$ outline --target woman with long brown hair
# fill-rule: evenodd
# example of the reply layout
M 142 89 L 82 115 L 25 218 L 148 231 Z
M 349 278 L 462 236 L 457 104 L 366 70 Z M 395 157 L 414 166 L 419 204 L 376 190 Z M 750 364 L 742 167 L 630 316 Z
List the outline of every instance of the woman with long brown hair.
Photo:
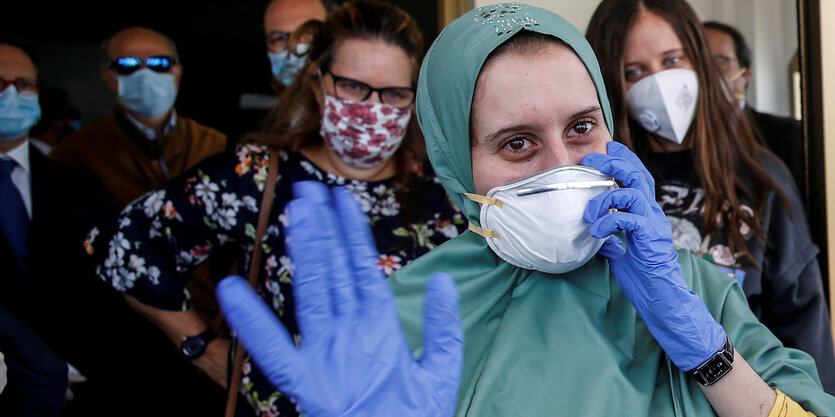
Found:
M 824 387 L 835 393 L 835 361 L 829 319 L 817 257 L 818 249 L 811 240 L 801 200 L 790 173 L 778 158 L 759 145 L 746 118 L 739 116 L 711 52 L 701 23 L 692 8 L 684 0 L 604 0 L 597 8 L 588 26 L 586 36 L 598 56 L 611 101 L 617 138 L 636 152 L 656 180 L 656 199 L 672 225 L 675 248 L 688 250 L 710 261 L 739 281 L 755 314 L 787 346 L 802 349 L 815 357 Z
M 351 190 L 369 218 L 380 255 L 375 262 L 387 276 L 457 234 L 465 224 L 422 156 L 423 143 L 417 129 L 410 130 L 418 72 L 424 49 L 423 38 L 414 20 L 402 10 L 385 2 L 360 0 L 350 2 L 331 12 L 324 22 L 310 21 L 297 30 L 291 40 L 312 38 L 308 64 L 298 79 L 283 94 L 272 115 L 267 131 L 253 136 L 233 150 L 207 160 L 126 208 L 118 219 L 93 230 L 87 243 L 88 251 L 98 259 L 100 277 L 125 294 L 132 305 L 159 325 L 193 363 L 221 386 L 227 383 L 227 358 L 230 341 L 205 332 L 207 327 L 188 306 L 188 296 L 179 272 L 190 269 L 205 259 L 211 246 L 233 244 L 247 254 L 247 266 L 253 252 L 261 202 L 273 150 L 278 149 L 278 175 L 264 240 L 257 290 L 279 318 L 298 337 L 292 284 L 294 268 L 285 250 L 285 205 L 293 196 L 295 183 L 314 180 L 328 187 L 345 186 Z M 257 415 L 296 415 L 296 406 L 267 382 L 261 371 L 247 359 L 242 368 L 241 390 Z M 324 251 L 315 255 L 326 258 L 334 255 Z

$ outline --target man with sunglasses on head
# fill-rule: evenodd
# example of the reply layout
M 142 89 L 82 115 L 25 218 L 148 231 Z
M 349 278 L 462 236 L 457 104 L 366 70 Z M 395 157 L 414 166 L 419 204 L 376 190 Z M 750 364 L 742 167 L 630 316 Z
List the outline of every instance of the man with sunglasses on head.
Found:
M 225 134 L 177 114 L 174 106 L 183 69 L 174 44 L 167 36 L 147 28 L 131 27 L 117 33 L 104 42 L 102 47 L 103 59 L 102 77 L 118 102 L 114 113 L 69 136 L 56 147 L 50 155 L 55 160 L 93 173 L 100 177 L 118 205 L 122 207 L 146 192 L 163 184 L 166 180 L 179 174 L 197 162 L 224 149 L 226 141 Z

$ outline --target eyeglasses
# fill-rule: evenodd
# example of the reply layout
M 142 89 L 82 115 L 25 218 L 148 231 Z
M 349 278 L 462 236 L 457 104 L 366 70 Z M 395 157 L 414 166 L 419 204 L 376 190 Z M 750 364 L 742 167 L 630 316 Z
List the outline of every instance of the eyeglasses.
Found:
M 382 103 L 401 108 L 407 107 L 411 104 L 415 97 L 416 88 L 406 87 L 390 87 L 374 88 L 363 82 L 345 77 L 341 77 L 333 74 L 329 68 L 325 68 L 325 73 L 329 74 L 332 78 L 336 97 L 358 101 L 364 101 L 368 99 L 372 93 L 377 92 L 379 98 Z
M 267 34 L 266 39 L 266 45 L 268 50 L 275 52 L 283 50 L 287 48 L 288 43 L 291 34 L 287 32 L 279 31 L 274 31 Z
M 169 72 L 172 66 L 176 65 L 177 61 L 174 57 L 165 55 L 158 55 L 145 58 L 127 57 L 121 57 L 111 61 L 109 68 L 121 75 L 128 75 L 133 73 L 142 67 L 144 62 L 144 66 L 156 72 L 162 73 Z
M 12 84 L 20 95 L 37 95 L 40 87 L 38 83 L 33 79 L 22 77 L 17 78 L 13 80 L 8 80 L 0 77 L 0 92 L 4 92 Z

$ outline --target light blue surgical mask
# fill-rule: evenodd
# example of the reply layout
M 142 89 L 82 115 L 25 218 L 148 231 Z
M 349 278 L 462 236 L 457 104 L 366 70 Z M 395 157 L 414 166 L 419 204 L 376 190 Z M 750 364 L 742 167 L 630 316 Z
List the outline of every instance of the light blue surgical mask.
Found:
M 171 109 L 177 97 L 177 89 L 175 83 L 175 78 L 173 74 L 155 72 L 147 68 L 143 68 L 129 75 L 118 75 L 118 101 L 126 108 L 141 117 L 149 119 L 163 115 Z
M 276 52 L 268 52 L 268 57 L 270 61 L 273 75 L 276 80 L 285 87 L 290 85 L 294 81 L 301 70 L 305 67 L 308 62 L 308 56 L 304 53 L 308 51 L 309 45 L 300 42 L 296 47 L 296 53 L 291 53 L 289 49 Z
M 19 94 L 17 90 L 14 86 L 8 86 L 0 95 L 0 142 L 12 141 L 21 137 L 41 118 L 41 109 L 39 105 L 37 94 Z

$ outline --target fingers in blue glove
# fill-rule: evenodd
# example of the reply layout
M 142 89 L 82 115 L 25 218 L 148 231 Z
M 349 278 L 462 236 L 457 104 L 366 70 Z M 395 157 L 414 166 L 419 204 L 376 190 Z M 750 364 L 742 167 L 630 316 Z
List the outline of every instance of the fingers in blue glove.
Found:
M 610 236 L 606 239 L 598 252 L 598 254 L 610 260 L 616 260 L 626 254 L 626 250 L 623 242 L 618 236 L 614 235 L 615 236 Z
M 296 351 L 292 338 L 273 312 L 255 292 L 246 280 L 238 276 L 230 276 L 220 281 L 217 286 L 217 296 L 219 305 L 227 321 L 251 354 L 256 363 L 266 371 L 271 380 L 283 385 L 289 381 L 285 378 L 305 371 L 297 368 Z
M 356 282 L 356 288 L 361 301 L 370 301 L 373 306 L 386 307 L 391 301 L 390 290 L 384 276 L 377 263 L 379 256 L 371 231 L 367 217 L 363 212 L 353 193 L 345 187 L 335 187 L 332 191 L 335 207 L 340 217 L 344 242 L 348 248 Z
M 295 265 L 299 265 L 295 258 L 304 250 L 306 257 L 312 255 L 318 257 L 317 265 L 324 265 L 316 271 L 328 271 L 319 277 L 326 282 L 330 280 L 330 286 L 332 309 L 337 314 L 348 314 L 356 310 L 358 305 L 351 277 L 352 272 L 350 254 L 342 243 L 344 232 L 337 215 L 344 216 L 335 212 L 331 192 L 325 185 L 317 181 L 303 181 L 294 183 L 295 199 L 288 204 L 288 214 L 291 222 L 287 232 L 292 248 L 291 256 Z M 296 223 L 293 216 L 301 216 L 305 224 Z M 357 215 L 352 212 L 348 215 Z
M 334 239 L 335 231 L 323 224 L 322 213 L 329 204 L 329 192 L 323 184 L 310 183 L 305 186 L 295 188 L 296 195 L 305 195 L 304 199 L 296 199 L 287 204 L 286 209 L 291 222 L 286 229 L 286 238 L 287 248 L 295 269 L 293 277 L 293 289 L 298 323 L 301 331 L 307 339 L 314 340 L 327 330 L 327 323 L 334 314 L 330 282 L 331 264 L 330 254 L 334 249 Z M 317 185 L 322 185 L 323 191 Z M 303 185 L 298 183 L 293 186 Z
M 623 145 L 613 141 L 608 143 L 609 154 L 593 153 L 588 154 L 580 161 L 581 165 L 588 166 L 599 170 L 604 173 L 613 177 L 622 183 L 625 187 L 639 189 L 643 191 L 647 198 L 655 200 L 654 180 L 637 157 Z
M 609 214 L 611 209 L 616 209 L 647 217 L 652 214 L 652 204 L 647 199 L 642 191 L 630 188 L 622 188 L 604 192 L 596 196 L 590 200 L 584 213 L 584 220 L 590 224 L 602 216 Z

